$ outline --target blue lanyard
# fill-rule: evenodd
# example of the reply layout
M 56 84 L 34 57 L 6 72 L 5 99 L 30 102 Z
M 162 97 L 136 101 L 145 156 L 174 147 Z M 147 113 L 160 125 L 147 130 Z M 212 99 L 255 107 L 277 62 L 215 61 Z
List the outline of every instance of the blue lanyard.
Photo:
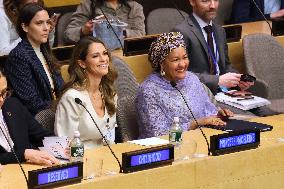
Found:
M 213 53 L 211 49 L 208 44 L 207 42 L 206 44 L 209 55 L 213 62 L 215 71 L 216 71 L 216 75 L 219 75 L 220 73 L 220 72 L 217 59 L 217 52 L 218 54 L 217 45 L 215 41 L 216 46 L 216 50 L 215 55 Z M 213 34 L 212 38 L 215 39 Z

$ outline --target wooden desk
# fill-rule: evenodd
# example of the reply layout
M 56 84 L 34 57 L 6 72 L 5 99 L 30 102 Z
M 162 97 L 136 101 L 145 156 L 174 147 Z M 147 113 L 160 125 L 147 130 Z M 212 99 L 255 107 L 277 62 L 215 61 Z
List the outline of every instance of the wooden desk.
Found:
M 85 180 L 80 183 L 62 187 L 63 188 L 72 188 L 76 189 L 83 188 L 109 189 L 116 188 L 129 188 L 142 189 L 161 188 L 165 189 L 170 188 L 188 189 L 192 188 L 213 189 L 220 188 L 240 189 L 238 188 L 247 189 L 255 188 L 260 189 L 276 189 L 284 187 L 284 142 L 278 142 L 278 138 L 284 137 L 284 114 L 276 116 L 263 118 L 254 118 L 253 120 L 258 122 L 270 124 L 274 126 L 273 130 L 269 132 L 261 133 L 261 142 L 259 148 L 220 156 L 213 156 L 202 158 L 196 158 L 185 161 L 177 162 L 170 166 L 161 167 L 129 174 L 120 174 L 113 176 L 104 176 L 90 180 Z M 25 181 L 17 164 L 5 165 L 0 181 L 1 188 L 25 188 Z M 95 163 L 102 158 L 104 159 L 103 170 L 114 170 L 118 171 L 119 169 L 114 159 L 106 147 L 102 147 L 96 149 L 87 151 L 86 155 L 93 158 Z M 207 149 L 206 144 L 199 130 L 195 130 L 184 133 L 185 140 L 193 140 L 197 141 L 197 153 L 206 153 Z M 115 154 L 120 154 L 123 152 L 142 148 L 140 146 L 127 143 L 112 145 Z M 206 135 L 209 136 L 220 133 L 220 131 L 209 129 L 204 129 Z M 26 171 L 39 168 L 39 166 L 24 164 L 23 166 Z M 118 155 L 119 159 L 122 156 Z
M 47 8 L 62 7 L 68 6 L 77 5 L 80 3 L 80 0 L 44 0 L 44 3 Z
M 239 24 L 237 25 L 242 25 L 242 37 L 244 37 L 246 35 L 256 33 L 262 33 L 271 34 L 271 31 L 268 25 L 265 21 L 259 21 L 255 22 L 251 22 Z M 269 23 L 271 24 L 270 20 Z

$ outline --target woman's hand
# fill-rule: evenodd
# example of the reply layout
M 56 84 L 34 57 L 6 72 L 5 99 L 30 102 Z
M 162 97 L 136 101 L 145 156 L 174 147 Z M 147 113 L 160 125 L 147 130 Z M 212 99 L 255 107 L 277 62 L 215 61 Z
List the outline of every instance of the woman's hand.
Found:
M 90 35 L 93 31 L 93 27 L 94 25 L 93 20 L 88 20 L 90 21 L 86 22 L 84 26 L 82 26 L 81 31 L 81 33 L 85 36 Z
M 37 150 L 30 149 L 26 149 L 24 153 L 24 156 L 27 162 L 36 164 L 41 165 L 51 166 L 55 164 L 56 165 L 60 163 L 55 157 L 46 152 Z
M 66 156 L 70 158 L 71 156 L 71 151 L 69 146 L 64 149 L 64 153 Z
M 226 122 L 222 121 L 223 120 L 216 116 L 211 116 L 209 117 L 203 118 L 203 124 L 200 125 L 205 125 L 220 126 L 225 126 L 226 124 Z
M 215 116 L 211 116 L 203 118 L 197 120 L 198 124 L 198 125 L 196 123 L 195 121 L 192 121 L 190 125 L 190 128 L 188 129 L 194 129 L 198 128 L 198 126 L 199 125 L 200 126 L 210 125 L 218 127 L 221 127 L 226 125 L 226 122 L 223 121 L 218 117 L 214 115 Z
M 52 31 L 55 27 L 57 24 L 60 14 L 53 14 L 53 16 L 51 16 L 50 21 L 50 31 Z
M 223 121 L 228 119 L 229 117 L 233 117 L 234 115 L 234 113 L 228 109 L 223 109 L 219 108 L 217 116 L 218 117 L 223 120 Z

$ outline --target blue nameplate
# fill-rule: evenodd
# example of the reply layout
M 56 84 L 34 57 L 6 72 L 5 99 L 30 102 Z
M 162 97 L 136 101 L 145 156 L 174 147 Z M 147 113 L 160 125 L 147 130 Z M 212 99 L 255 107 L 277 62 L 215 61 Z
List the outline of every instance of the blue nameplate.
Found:
M 75 163 L 62 164 L 62 165 L 45 168 L 31 171 L 29 171 L 29 188 L 39 188 L 52 187 L 60 185 L 70 184 L 71 183 L 80 182 L 83 177 L 83 162 L 73 162 Z
M 212 155 L 217 155 L 229 153 L 255 148 L 257 148 L 260 142 L 260 131 L 258 130 L 253 130 L 255 129 L 251 130 L 240 131 L 228 133 L 216 135 L 210 137 L 210 150 L 212 153 Z
M 171 164 L 174 160 L 174 146 L 170 144 L 169 144 L 167 145 L 166 145 L 139 150 L 135 151 L 127 152 L 122 154 L 122 168 L 124 173 L 126 173 L 147 169 L 162 166 Z

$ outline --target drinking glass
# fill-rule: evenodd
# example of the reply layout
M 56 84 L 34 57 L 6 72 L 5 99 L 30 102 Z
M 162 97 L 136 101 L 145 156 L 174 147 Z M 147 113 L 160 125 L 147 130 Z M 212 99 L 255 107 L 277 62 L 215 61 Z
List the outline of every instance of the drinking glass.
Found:
M 175 147 L 175 159 L 179 161 L 182 160 L 187 160 L 193 157 L 194 154 L 196 153 L 197 143 L 195 140 L 191 139 L 186 139 L 188 140 L 183 140 L 179 145 Z
M 94 158 L 90 158 L 86 157 L 85 160 L 85 172 L 84 170 L 85 174 L 84 179 L 86 180 L 90 179 L 94 179 L 96 177 L 101 177 L 102 175 L 103 164 L 104 160 L 101 158 L 98 159 Z

